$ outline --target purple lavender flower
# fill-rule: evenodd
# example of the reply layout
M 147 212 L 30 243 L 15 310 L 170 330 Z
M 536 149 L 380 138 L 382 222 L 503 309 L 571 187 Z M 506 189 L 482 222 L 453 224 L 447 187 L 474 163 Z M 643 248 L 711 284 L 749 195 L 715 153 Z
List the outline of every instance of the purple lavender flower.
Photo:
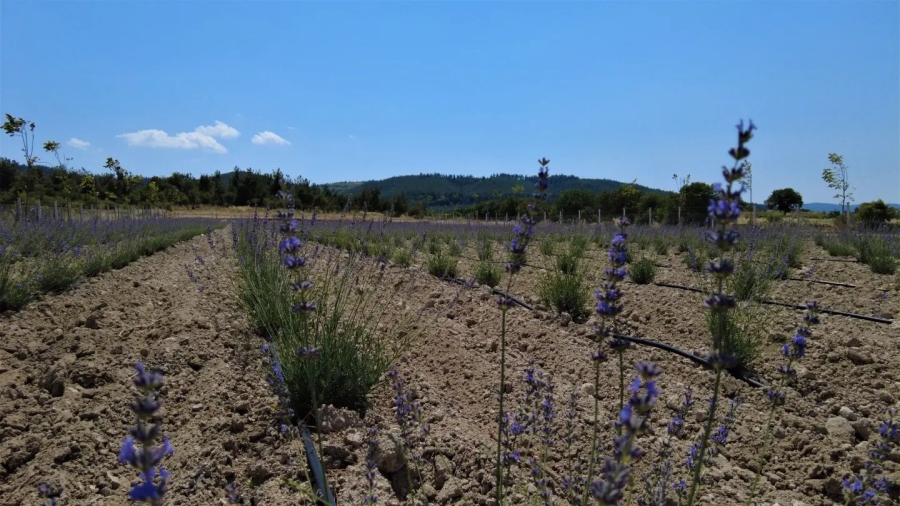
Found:
M 893 419 L 898 412 L 897 408 L 889 408 L 888 419 L 881 424 L 878 431 L 879 440 L 869 452 L 869 457 L 862 467 L 864 471 L 847 477 L 842 483 L 844 496 L 846 504 L 878 504 L 879 495 L 888 493 L 891 483 L 888 478 L 882 477 L 883 471 L 881 464 L 890 456 L 893 446 L 900 445 L 900 421 Z
M 164 457 L 172 455 L 173 449 L 168 438 L 164 438 L 161 446 L 154 448 L 153 443 L 160 432 L 161 424 L 153 419 L 161 405 L 157 395 L 163 383 L 163 376 L 158 372 L 146 370 L 142 363 L 136 363 L 137 375 L 133 383 L 144 395 L 130 406 L 137 417 L 137 422 L 123 442 L 118 458 L 118 463 L 130 465 L 139 471 L 141 481 L 133 485 L 129 493 L 129 500 L 140 502 L 146 502 L 156 505 L 161 504 L 166 491 L 169 474 L 160 464 Z
M 230 504 L 244 504 L 243 498 L 241 496 L 236 485 L 233 481 L 226 486 L 226 498 Z
M 590 490 L 593 498 L 603 504 L 618 504 L 631 481 L 632 465 L 644 455 L 636 443 L 637 437 L 644 433 L 648 427 L 650 411 L 656 403 L 659 395 L 655 379 L 661 373 L 661 369 L 653 363 L 639 363 L 636 368 L 639 375 L 632 380 L 631 393 L 628 403 L 624 405 L 615 424 L 617 428 L 621 428 L 621 433 L 614 439 L 613 458 L 607 460 L 601 471 L 600 479 L 591 483 Z
M 368 505 L 377 503 L 378 499 L 376 492 L 377 487 L 375 483 L 375 478 L 377 471 L 377 465 L 376 456 L 378 452 L 378 442 L 377 438 L 378 432 L 377 428 L 372 428 L 368 430 L 367 449 L 365 460 L 367 488 L 364 500 L 364 504 Z
M 43 483 L 38 486 L 39 497 L 46 499 L 44 506 L 55 506 L 58 504 L 58 500 L 61 495 L 61 490 L 57 487 L 47 483 Z

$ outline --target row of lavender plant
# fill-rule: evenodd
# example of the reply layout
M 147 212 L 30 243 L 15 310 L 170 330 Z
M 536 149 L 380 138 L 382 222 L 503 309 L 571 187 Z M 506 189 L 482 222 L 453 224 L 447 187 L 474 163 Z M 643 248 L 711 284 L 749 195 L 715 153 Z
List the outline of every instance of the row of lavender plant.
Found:
M 628 274 L 628 222 L 621 219 L 609 245 L 608 264 L 595 297 L 599 321 L 590 358 L 595 367 L 592 429 L 587 448 L 577 449 L 577 392 L 569 395 L 564 416 L 557 417 L 553 378 L 530 364 L 524 375 L 525 387 L 521 405 L 508 411 L 505 393 L 507 315 L 513 304 L 509 297 L 501 296 L 500 384 L 498 394 L 495 496 L 498 505 L 507 504 L 517 488 L 542 505 L 561 499 L 571 504 L 636 502 L 642 505 L 695 504 L 703 482 L 703 471 L 727 443 L 737 418 L 738 399 L 732 399 L 723 417 L 720 413 L 722 376 L 733 367 L 734 358 L 723 343 L 727 315 L 739 302 L 727 289 L 736 264 L 727 253 L 738 246 L 738 233 L 732 226 L 739 216 L 742 168 L 738 163 L 750 154 L 746 147 L 755 127 L 749 126 L 738 125 L 738 146 L 730 151 L 736 166 L 722 170 L 727 184 L 715 187 L 718 195 L 708 210 L 719 226 L 705 236 L 718 254 L 706 267 L 716 286 L 703 303 L 713 316 L 709 362 L 713 365 L 714 380 L 704 421 L 681 463 L 677 464 L 677 440 L 686 437 L 686 420 L 698 393 L 693 389 L 685 390 L 683 403 L 667 425 L 667 436 L 648 471 L 637 477 L 636 465 L 647 457 L 640 446 L 660 394 L 656 381 L 663 371 L 657 364 L 641 361 L 634 364 L 635 376 L 627 382 L 629 345 L 618 336 L 618 318 L 624 307 L 623 281 Z M 242 296 L 249 312 L 269 343 L 264 350 L 270 358 L 270 380 L 284 403 L 283 433 L 290 435 L 299 421 L 320 421 L 319 407 L 329 396 L 327 384 L 343 365 L 328 354 L 345 343 L 346 331 L 362 333 L 356 343 L 375 343 L 375 335 L 353 318 L 355 311 L 337 309 L 347 302 L 349 287 L 358 293 L 368 279 L 377 283 L 386 259 L 351 255 L 309 243 L 309 237 L 326 242 L 328 233 L 314 232 L 315 218 L 306 222 L 295 218 L 289 196 L 285 194 L 286 207 L 275 220 L 259 218 L 235 226 L 233 244 L 241 265 Z M 138 420 L 123 442 L 118 461 L 136 468 L 139 479 L 127 493 L 130 500 L 163 505 L 170 477 L 161 464 L 174 450 L 165 438 L 157 445 L 162 433 L 160 416 L 162 375 L 139 364 L 134 384 L 143 395 L 131 406 Z M 792 385 L 797 382 L 795 364 L 805 356 L 819 318 L 817 305 L 812 301 L 795 336 L 780 349 L 786 362 L 778 366 L 767 394 L 769 410 L 755 479 L 747 493 L 746 504 L 754 503 L 761 475 L 771 455 L 771 434 Z M 428 500 L 416 489 L 422 439 L 429 433 L 421 418 L 421 408 L 387 359 L 375 368 L 393 387 L 396 418 L 402 432 L 399 444 L 411 466 L 408 476 L 412 502 Z M 889 489 L 880 467 L 900 440 L 900 426 L 891 411 L 863 468 L 843 481 L 845 504 L 873 503 Z M 610 352 L 616 357 L 619 390 L 612 453 L 604 459 L 600 410 L 601 364 Z M 510 293 L 515 277 L 527 263 L 528 246 L 534 239 L 536 217 L 531 211 L 519 218 L 509 249 L 506 290 Z M 380 501 L 376 483 L 377 432 L 370 431 L 366 463 L 366 489 L 360 496 L 361 503 L 374 504 Z M 565 455 L 580 451 L 561 473 L 552 473 L 550 453 L 559 451 L 562 444 Z M 549 161 L 542 158 L 535 199 L 546 198 Z M 44 483 L 39 491 L 49 504 L 57 504 L 62 490 Z M 232 503 L 242 502 L 236 484 L 223 492 Z M 327 480 L 315 501 L 329 504 Z M 359 305 L 343 306 L 367 312 L 364 300 Z M 353 240 L 365 243 L 364 235 L 357 233 Z M 354 281 L 344 284 L 341 271 Z
M 530 490 L 535 490 L 540 504 L 552 504 L 555 489 L 571 504 L 586 504 L 591 500 L 601 504 L 631 503 L 636 493 L 634 464 L 645 456 L 639 447 L 640 436 L 647 430 L 652 410 L 659 395 L 655 379 L 663 372 L 656 364 L 640 361 L 635 364 L 637 374 L 626 389 L 625 355 L 629 343 L 617 337 L 617 316 L 622 310 L 623 291 L 620 284 L 627 275 L 627 221 L 620 220 L 620 230 L 612 239 L 609 254 L 610 266 L 605 269 L 605 280 L 595 294 L 600 321 L 596 333 L 597 349 L 589 357 L 595 364 L 593 429 L 588 447 L 589 456 L 579 455 L 560 483 L 553 486 L 548 482 L 547 453 L 559 434 L 553 405 L 554 399 L 551 378 L 530 366 L 525 375 L 526 390 L 523 406 L 518 412 L 505 410 L 505 355 L 506 315 L 511 306 L 508 298 L 501 296 L 499 303 L 502 315 L 501 326 L 500 373 L 495 497 L 497 504 L 505 504 L 512 484 L 511 467 L 521 465 L 530 477 Z M 703 470 L 726 443 L 736 420 L 737 399 L 733 399 L 725 416 L 719 416 L 722 376 L 733 368 L 735 358 L 725 343 L 728 312 L 737 307 L 737 299 L 726 291 L 728 278 L 733 274 L 735 265 L 728 252 L 734 250 L 740 236 L 732 225 L 738 220 L 743 166 L 738 164 L 750 154 L 745 145 L 752 137 L 755 127 L 752 123 L 745 129 L 742 122 L 738 126 L 738 145 L 729 151 L 736 164 L 731 168 L 722 168 L 726 186 L 716 185 L 717 199 L 711 202 L 709 212 L 718 227 L 705 237 L 719 254 L 707 263 L 707 271 L 715 281 L 713 292 L 705 298 L 704 305 L 712 314 L 712 338 L 708 360 L 714 371 L 715 377 L 704 423 L 688 453 L 680 480 L 676 475 L 671 438 L 682 435 L 685 417 L 693 402 L 693 391 L 686 392 L 684 404 L 668 425 L 669 436 L 658 456 L 660 460 L 643 476 L 644 494 L 637 498 L 638 504 L 668 505 L 670 494 L 677 495 L 679 504 L 695 504 L 703 479 Z M 796 380 L 794 363 L 804 357 L 812 326 L 818 322 L 817 305 L 811 301 L 802 326 L 781 351 L 787 362 L 776 369 L 781 381 L 767 389 L 770 408 L 756 479 L 747 495 L 747 505 L 754 503 L 759 478 L 769 455 L 770 434 L 778 407 L 784 403 L 786 395 L 784 387 Z M 888 488 L 878 465 L 898 442 L 897 423 L 890 419 L 880 429 L 881 438 L 863 472 L 844 481 L 846 504 L 869 502 Z M 599 363 L 607 359 L 604 344 L 618 357 L 619 381 L 619 415 L 613 424 L 616 432 L 612 455 L 605 459 L 600 458 L 599 392 L 601 383 Z M 508 290 L 525 259 L 526 247 L 533 233 L 531 217 L 526 214 L 516 228 L 510 251 Z M 562 439 L 568 450 L 572 443 L 572 415 L 567 415 Z M 535 444 L 516 446 L 530 434 L 539 438 Z M 539 182 L 546 182 L 546 161 L 542 160 Z M 539 183 L 541 197 L 547 185 Z
M 142 256 L 146 256 L 221 225 L 210 220 L 194 219 L 149 219 L 145 220 L 128 220 L 72 222 L 58 221 L 7 223 L 0 225 L 0 311 L 20 309 L 43 294 L 60 292 L 67 289 L 81 279 L 124 266 Z

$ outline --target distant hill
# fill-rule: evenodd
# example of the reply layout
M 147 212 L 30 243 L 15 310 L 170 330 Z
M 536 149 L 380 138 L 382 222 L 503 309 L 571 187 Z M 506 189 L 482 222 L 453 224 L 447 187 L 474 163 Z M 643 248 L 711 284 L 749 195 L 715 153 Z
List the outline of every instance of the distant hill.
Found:
M 380 188 L 382 197 L 390 198 L 403 193 L 411 204 L 421 202 L 434 209 L 470 206 L 478 202 L 515 196 L 530 196 L 533 192 L 537 177 L 509 174 L 496 174 L 488 177 L 463 176 L 435 174 L 418 174 L 420 175 L 396 176 L 381 180 L 329 183 L 328 186 L 332 191 L 349 195 L 358 194 L 368 188 Z M 604 179 L 583 178 L 567 175 L 551 175 L 549 179 L 549 198 L 552 202 L 554 197 L 568 189 L 586 189 L 597 193 L 607 190 L 612 191 L 627 183 Z M 666 191 L 635 184 L 636 188 L 644 192 L 657 193 L 671 193 Z
M 803 209 L 815 212 L 825 212 L 840 211 L 841 208 L 840 204 L 814 202 L 814 203 L 803 204 Z M 851 212 L 856 210 L 858 206 L 857 204 L 853 204 L 850 206 Z M 900 204 L 888 204 L 888 206 L 900 209 Z

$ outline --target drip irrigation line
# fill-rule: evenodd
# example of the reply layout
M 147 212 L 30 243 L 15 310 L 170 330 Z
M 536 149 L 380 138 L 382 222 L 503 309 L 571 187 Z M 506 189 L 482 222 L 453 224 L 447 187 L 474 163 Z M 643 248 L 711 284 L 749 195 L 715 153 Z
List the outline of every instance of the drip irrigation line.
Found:
M 666 283 L 660 282 L 654 282 L 653 284 L 657 286 L 664 287 L 674 288 L 699 293 L 708 293 L 704 290 L 685 286 Z
M 821 280 L 806 279 L 793 277 L 791 277 L 787 280 L 795 281 L 799 281 L 815 283 L 837 286 L 856 288 L 857 286 L 853 284 L 837 282 Z
M 535 309 L 523 301 L 509 295 L 502 291 L 492 287 L 492 293 L 503 296 L 505 298 L 510 300 L 514 303 L 530 311 Z M 442 278 L 454 283 L 465 286 L 469 286 L 470 282 L 459 278 L 451 278 Z
M 889 324 L 893 324 L 895 320 L 846 312 L 841 311 L 819 308 L 818 312 L 834 315 L 842 316 L 880 323 Z M 759 303 L 797 309 L 806 309 L 805 305 L 786 303 L 761 299 L 755 301 Z M 707 293 L 701 289 L 666 283 L 662 283 L 656 282 L 654 285 L 679 289 L 700 293 Z
M 859 263 L 859 261 L 855 259 L 851 259 L 831 258 L 811 258 L 811 260 L 816 261 L 831 261 L 836 262 L 855 263 Z
M 467 260 L 475 262 L 482 262 L 484 261 L 474 258 L 461 255 L 453 255 L 458 258 Z M 527 267 L 539 269 L 544 270 L 548 270 L 541 266 L 531 264 L 527 263 L 523 263 L 520 265 Z M 508 262 L 501 260 L 487 260 L 485 261 L 494 264 L 505 264 Z
M 707 368 L 711 369 L 712 367 L 708 360 L 685 351 L 666 344 L 641 338 L 613 333 L 613 337 L 634 343 L 659 349 L 681 356 Z M 766 385 L 751 378 L 736 374 L 732 374 L 732 376 L 754 387 L 761 388 L 766 388 Z
M 880 323 L 889 324 L 893 324 L 895 320 L 844 312 L 842 311 L 819 308 L 818 311 L 823 313 L 860 319 Z M 806 309 L 805 305 L 785 303 L 774 301 L 760 300 L 761 303 L 774 305 L 798 309 Z
M 706 359 L 667 344 L 636 337 L 618 334 L 612 334 L 615 337 L 635 344 L 652 347 L 675 354 L 688 359 L 708 369 L 712 369 L 711 365 Z M 766 385 L 755 380 L 738 374 L 729 373 L 734 377 L 756 388 L 766 388 Z M 492 288 L 492 292 L 503 296 L 524 308 L 531 311 L 535 310 L 531 306 L 515 298 L 510 296 L 499 290 Z M 467 282 L 458 278 L 445 278 L 449 281 L 463 285 L 468 285 Z

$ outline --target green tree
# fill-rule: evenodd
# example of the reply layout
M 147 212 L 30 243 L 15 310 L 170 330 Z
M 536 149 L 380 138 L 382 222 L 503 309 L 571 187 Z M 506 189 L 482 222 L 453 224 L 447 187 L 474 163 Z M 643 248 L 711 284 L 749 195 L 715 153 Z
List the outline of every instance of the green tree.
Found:
M 18 164 L 7 158 L 0 158 L 0 191 L 8 191 L 13 189 L 16 183 L 19 173 Z
M 842 155 L 831 153 L 827 157 L 834 166 L 823 169 L 822 179 L 828 184 L 828 187 L 837 191 L 834 198 L 841 200 L 842 213 L 846 212 L 849 221 L 849 209 L 847 205 L 848 200 L 853 202 L 854 198 L 850 191 L 850 187 L 848 179 L 848 168 L 844 163 Z
M 98 196 L 98 192 L 96 188 L 96 182 L 94 176 L 89 174 L 82 175 L 80 182 L 80 189 L 81 193 L 85 196 L 88 202 L 93 202 Z
M 68 169 L 68 164 L 73 158 L 66 157 L 59 152 L 60 146 L 59 142 L 52 141 L 48 141 L 44 143 L 43 148 L 46 152 L 52 152 L 54 155 L 58 163 L 58 167 L 65 169 Z
M 589 219 L 597 214 L 598 198 L 597 194 L 587 189 L 569 189 L 561 192 L 555 201 L 556 214 L 561 211 L 564 216 L 569 217 L 577 216 L 580 210 L 585 217 Z
M 708 208 L 711 200 L 715 198 L 715 192 L 712 186 L 706 183 L 700 182 L 694 182 L 683 186 L 680 191 L 682 206 L 681 214 L 683 223 L 694 224 L 704 223 L 708 216 Z
M 802 208 L 803 202 L 802 196 L 795 190 L 791 188 L 775 189 L 770 196 L 765 202 L 766 208 L 780 211 L 785 214 L 796 210 Z
M 894 208 L 888 205 L 880 199 L 876 201 L 863 203 L 855 211 L 854 216 L 860 221 L 871 227 L 876 227 L 884 223 L 900 217 L 900 210 Z
M 16 118 L 7 113 L 5 122 L 2 126 L 4 130 L 10 137 L 21 136 L 23 144 L 23 152 L 25 156 L 26 164 L 30 169 L 38 160 L 38 157 L 33 156 L 34 145 L 33 147 L 35 123 L 29 122 L 22 118 Z

